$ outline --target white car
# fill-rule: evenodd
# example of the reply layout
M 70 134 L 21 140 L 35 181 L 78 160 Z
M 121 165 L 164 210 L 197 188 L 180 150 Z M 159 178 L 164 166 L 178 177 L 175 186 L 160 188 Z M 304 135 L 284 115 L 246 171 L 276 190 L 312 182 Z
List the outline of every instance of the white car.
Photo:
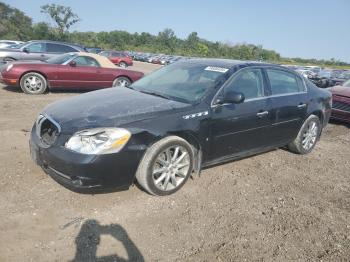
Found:
M 25 43 L 22 41 L 6 40 L 0 40 L 0 48 L 7 48 L 12 45 L 16 45 L 18 44 Z

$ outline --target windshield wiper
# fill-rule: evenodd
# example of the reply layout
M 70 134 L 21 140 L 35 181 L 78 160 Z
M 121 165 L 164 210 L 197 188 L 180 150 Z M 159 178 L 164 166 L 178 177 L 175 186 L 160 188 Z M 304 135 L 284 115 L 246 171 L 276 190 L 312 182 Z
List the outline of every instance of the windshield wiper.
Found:
M 151 95 L 156 96 L 170 100 L 171 100 L 169 97 L 155 92 L 142 90 L 137 90 L 137 91 L 147 94 Z

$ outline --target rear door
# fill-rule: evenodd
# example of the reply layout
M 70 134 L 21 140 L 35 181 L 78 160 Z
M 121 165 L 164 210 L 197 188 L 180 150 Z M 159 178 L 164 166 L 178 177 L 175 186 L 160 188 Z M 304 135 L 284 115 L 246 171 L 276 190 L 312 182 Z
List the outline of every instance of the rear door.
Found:
M 272 108 L 273 123 L 271 130 L 272 133 L 275 138 L 275 142 L 279 144 L 287 143 L 295 138 L 307 114 L 308 100 L 308 96 L 306 87 L 301 77 L 292 72 L 277 68 L 266 68 L 266 74 L 269 81 L 270 97 Z
M 47 58 L 47 59 L 64 53 L 75 52 L 77 52 L 78 51 L 69 46 L 61 44 L 53 43 L 46 43 L 46 50 L 45 55 Z
M 270 130 L 272 122 L 271 115 L 271 108 L 270 101 L 266 96 L 265 86 L 266 82 L 263 76 L 263 71 L 259 68 L 246 68 L 236 73 L 223 88 L 221 92 L 225 92 L 225 90 L 230 90 L 243 93 L 245 97 L 245 102 L 238 104 L 233 104 L 213 105 L 212 110 L 211 133 L 212 131 L 212 148 L 210 156 L 210 160 L 214 160 L 220 158 L 224 158 L 231 155 L 236 155 L 264 148 L 271 144 L 271 135 Z

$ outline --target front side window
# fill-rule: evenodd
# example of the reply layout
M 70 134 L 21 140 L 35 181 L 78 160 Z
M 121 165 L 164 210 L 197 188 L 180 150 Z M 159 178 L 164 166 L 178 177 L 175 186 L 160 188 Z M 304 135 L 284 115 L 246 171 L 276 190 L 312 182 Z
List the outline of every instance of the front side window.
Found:
M 28 51 L 32 53 L 36 53 L 45 52 L 45 44 L 43 43 L 34 43 L 27 46 Z
M 98 62 L 94 59 L 90 57 L 80 56 L 76 58 L 72 61 L 75 61 L 77 66 L 84 66 L 99 67 L 99 66 Z
M 267 74 L 270 82 L 272 95 L 277 95 L 293 93 L 297 93 L 303 91 L 304 91 L 301 80 L 298 77 L 291 73 L 285 71 L 274 69 L 267 69 Z
M 263 79 L 262 71 L 259 69 L 244 69 L 236 74 L 228 83 L 225 88 L 225 92 L 230 91 L 238 92 L 239 93 L 243 93 L 245 97 L 245 99 L 250 99 L 262 97 L 264 96 Z

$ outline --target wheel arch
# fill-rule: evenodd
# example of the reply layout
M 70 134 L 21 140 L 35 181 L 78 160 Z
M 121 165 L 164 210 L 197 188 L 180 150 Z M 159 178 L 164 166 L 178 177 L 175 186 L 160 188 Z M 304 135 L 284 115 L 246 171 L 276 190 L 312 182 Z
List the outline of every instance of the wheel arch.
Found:
M 193 149 L 194 159 L 194 172 L 198 174 L 199 174 L 201 170 L 202 158 L 203 151 L 202 150 L 202 146 L 199 141 L 199 140 L 195 135 L 190 132 L 182 131 L 178 132 L 173 132 L 166 134 L 169 136 L 174 135 L 179 137 L 185 140 L 186 141 L 191 145 Z
M 122 77 L 127 78 L 132 84 L 134 82 L 129 76 L 125 75 L 120 75 L 116 76 L 114 80 L 112 81 L 114 81 L 118 78 Z
M 20 75 L 19 79 L 19 83 L 20 82 L 23 76 L 29 73 L 36 73 L 42 75 L 45 79 L 47 84 L 47 88 L 50 88 L 50 84 L 48 78 L 46 74 L 38 70 L 28 70 L 24 72 Z

